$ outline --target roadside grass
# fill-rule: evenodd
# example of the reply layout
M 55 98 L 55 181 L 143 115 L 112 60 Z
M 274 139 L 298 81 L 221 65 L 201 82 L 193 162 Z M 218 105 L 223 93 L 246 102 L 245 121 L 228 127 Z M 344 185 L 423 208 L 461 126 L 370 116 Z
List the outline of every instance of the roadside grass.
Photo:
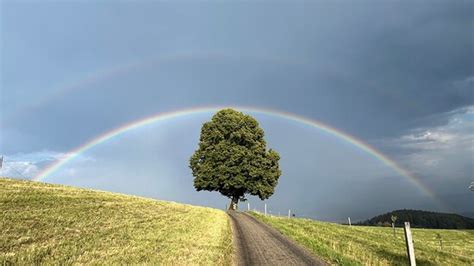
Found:
M 403 228 L 396 228 L 396 234 L 394 238 L 392 228 L 388 227 L 349 226 L 300 218 L 292 218 L 269 216 L 254 212 L 249 213 L 259 220 L 273 227 L 285 235 L 306 247 L 317 256 L 333 264 L 346 265 L 408 265 Z M 417 264 L 422 265 L 474 265 L 474 230 L 448 230 L 426 229 L 412 229 Z M 442 242 L 442 250 L 436 235 L 441 234 Z
M 228 265 L 232 263 L 232 238 L 230 226 L 226 213 L 212 208 L 198 207 L 137 197 L 35 182 L 0 178 L 0 265 L 11 264 L 167 264 L 182 265 L 211 264 Z

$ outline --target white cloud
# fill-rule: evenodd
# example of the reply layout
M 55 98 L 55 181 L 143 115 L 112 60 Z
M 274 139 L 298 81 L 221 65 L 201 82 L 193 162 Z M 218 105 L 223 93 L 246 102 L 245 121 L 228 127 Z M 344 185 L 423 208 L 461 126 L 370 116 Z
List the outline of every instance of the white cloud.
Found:
M 453 82 L 454 87 L 460 89 L 472 89 L 473 86 L 474 88 L 474 76 L 469 76 L 461 80 L 456 80 L 458 81 Z
M 403 152 L 397 155 L 397 161 L 412 171 L 430 177 L 443 176 L 453 178 L 472 178 L 473 161 L 474 155 L 474 105 L 453 113 L 447 124 L 430 128 L 421 128 L 414 130 L 410 133 L 395 139 L 387 140 L 383 141 L 383 145 L 389 149 L 403 150 Z
M 406 135 L 401 137 L 401 140 L 411 145 L 415 144 L 424 143 L 431 143 L 446 144 L 450 142 L 457 137 L 451 133 L 445 132 L 444 132 L 440 130 L 427 130 L 422 132 Z
M 405 135 L 395 139 L 383 140 L 378 144 L 384 146 L 384 150 L 390 153 L 398 163 L 421 179 L 422 183 L 435 193 L 440 200 L 444 202 L 449 206 L 447 211 L 453 212 L 460 211 L 465 211 L 470 205 L 463 201 L 455 200 L 473 193 L 468 190 L 469 185 L 474 179 L 474 105 L 461 110 L 457 110 L 444 115 L 449 118 L 448 122 L 444 125 L 427 128 L 419 128 Z
M 60 160 L 66 158 L 72 154 L 65 153 L 53 151 L 35 151 L 37 152 L 25 153 L 20 153 L 9 155 L 3 155 L 4 159 L 2 169 L 0 169 L 0 176 L 23 178 L 30 179 L 37 175 L 43 169 L 55 161 Z M 82 162 L 89 161 L 94 161 L 95 159 L 89 156 L 85 156 L 81 154 L 75 154 L 75 160 Z M 69 169 L 69 171 L 74 172 L 74 169 Z
M 386 143 L 420 151 L 435 151 L 458 149 L 471 149 L 472 151 L 474 140 L 474 106 L 463 109 L 463 112 L 454 113 L 447 124 L 431 128 L 421 128 L 413 130 L 412 133 L 404 135 L 397 139 L 388 140 Z
M 30 178 L 36 175 L 39 171 L 38 167 L 34 164 L 30 162 L 24 161 L 18 161 L 12 162 L 4 161 L 2 169 L 0 169 L 0 175 L 3 176 L 11 177 Z

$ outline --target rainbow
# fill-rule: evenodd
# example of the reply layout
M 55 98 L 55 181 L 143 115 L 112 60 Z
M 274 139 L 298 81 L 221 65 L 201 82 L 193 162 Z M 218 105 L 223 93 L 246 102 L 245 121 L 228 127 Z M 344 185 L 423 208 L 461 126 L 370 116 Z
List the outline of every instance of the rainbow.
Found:
M 263 108 L 240 106 L 213 106 L 209 107 L 198 107 L 156 114 L 142 119 L 136 120 L 102 134 L 98 136 L 70 151 L 62 158 L 51 164 L 32 179 L 38 181 L 44 180 L 60 169 L 64 165 L 86 151 L 111 139 L 132 130 L 148 125 L 166 120 L 170 120 L 179 117 L 202 113 L 210 113 L 225 108 L 233 108 L 241 111 L 266 115 L 298 122 L 318 129 L 328 133 L 349 143 L 377 159 L 394 170 L 399 174 L 409 180 L 429 197 L 436 199 L 436 196 L 414 175 L 400 166 L 394 161 L 373 147 L 359 139 L 319 121 L 313 120 L 299 115 L 281 111 Z
M 264 57 L 257 55 L 245 55 L 233 56 L 235 55 L 216 52 L 208 53 L 183 52 L 158 56 L 151 56 L 95 70 L 86 74 L 80 78 L 69 83 L 61 84 L 56 88 L 50 90 L 53 92 L 43 94 L 42 97 L 33 100 L 21 108 L 9 112 L 4 114 L 5 120 L 3 126 L 7 125 L 23 116 L 32 112 L 36 109 L 47 105 L 53 101 L 76 91 L 87 89 L 92 85 L 102 81 L 110 80 L 121 75 L 134 70 L 155 65 L 165 65 L 182 61 L 191 60 L 223 60 L 227 61 L 250 60 L 262 62 L 270 64 L 297 66 L 303 66 L 305 62 L 282 57 Z

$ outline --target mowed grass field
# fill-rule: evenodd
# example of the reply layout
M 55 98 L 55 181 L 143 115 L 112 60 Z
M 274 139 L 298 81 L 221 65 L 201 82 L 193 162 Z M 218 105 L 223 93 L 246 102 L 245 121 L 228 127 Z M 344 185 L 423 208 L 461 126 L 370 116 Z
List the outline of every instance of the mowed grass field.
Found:
M 28 181 L 22 181 L 0 178 L 0 265 L 13 263 L 18 264 L 74 264 L 169 264 L 180 265 L 213 264 L 226 265 L 231 264 L 232 242 L 231 230 L 226 213 L 215 209 L 185 205 L 111 193 L 95 191 Z
M 392 228 L 388 227 L 349 226 L 332 223 L 316 221 L 308 219 L 296 218 L 272 217 L 252 212 L 251 214 L 259 220 L 272 226 L 285 235 L 306 247 L 316 255 L 332 264 L 347 265 L 408 265 L 403 228 L 396 228 L 396 235 L 394 239 Z M 474 230 L 446 230 L 424 229 L 412 229 L 417 264 L 422 265 L 474 265 Z M 442 237 L 442 250 L 437 239 L 438 232 Z

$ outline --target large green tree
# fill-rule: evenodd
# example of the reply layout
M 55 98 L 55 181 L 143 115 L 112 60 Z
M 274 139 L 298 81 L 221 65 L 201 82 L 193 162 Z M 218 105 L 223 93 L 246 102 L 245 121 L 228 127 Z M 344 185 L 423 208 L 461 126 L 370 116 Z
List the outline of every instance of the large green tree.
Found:
M 263 131 L 256 120 L 252 117 L 232 109 L 224 109 L 217 112 L 209 122 L 204 123 L 201 130 L 199 146 L 190 159 L 190 165 L 194 178 L 194 187 L 198 190 L 217 191 L 231 199 L 230 209 L 235 209 L 239 200 L 246 200 L 245 194 L 257 196 L 262 200 L 267 199 L 273 194 L 281 173 L 279 166 L 280 155 L 275 151 L 267 149 Z

